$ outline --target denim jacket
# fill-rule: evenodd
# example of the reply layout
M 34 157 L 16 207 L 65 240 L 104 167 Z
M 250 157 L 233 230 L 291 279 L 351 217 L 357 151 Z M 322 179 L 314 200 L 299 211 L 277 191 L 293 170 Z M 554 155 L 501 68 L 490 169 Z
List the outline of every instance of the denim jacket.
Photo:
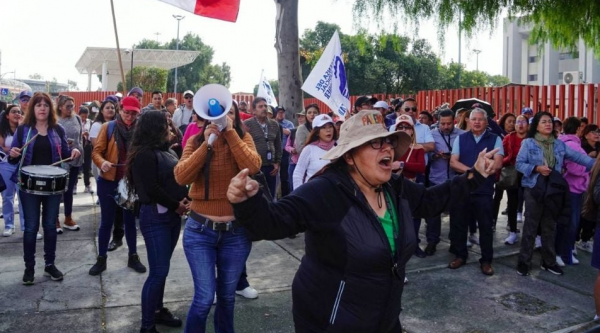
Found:
M 532 138 L 523 139 L 523 141 L 516 160 L 516 169 L 524 175 L 522 179 L 522 187 L 533 188 L 536 184 L 539 173 L 533 171 L 536 166 L 544 165 L 543 151 L 539 144 Z M 562 173 L 563 164 L 565 159 L 569 160 L 581 165 L 585 166 L 588 171 L 592 168 L 595 160 L 586 155 L 575 151 L 565 145 L 563 141 L 556 139 L 554 142 L 554 153 L 556 160 L 554 168 L 557 172 Z

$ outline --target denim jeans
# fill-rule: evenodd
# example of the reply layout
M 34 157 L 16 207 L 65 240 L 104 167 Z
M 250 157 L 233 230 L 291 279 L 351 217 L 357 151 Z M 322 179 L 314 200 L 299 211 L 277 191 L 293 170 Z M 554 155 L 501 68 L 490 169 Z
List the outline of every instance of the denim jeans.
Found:
M 244 228 L 240 227 L 225 231 L 215 231 L 208 228 L 207 223 L 188 218 L 183 237 L 183 248 L 192 273 L 194 285 L 194 296 L 187 316 L 185 333 L 206 332 L 206 320 L 213 302 L 215 291 L 217 295 L 217 302 L 214 314 L 214 327 L 216 333 L 229 332 L 234 332 L 234 316 L 235 292 L 237 284 L 251 249 L 251 243 Z
M 450 216 L 450 237 L 451 243 L 450 252 L 456 255 L 456 257 L 467 260 L 468 252 L 466 244 L 470 221 L 475 220 L 478 222 L 480 235 L 479 239 L 482 256 L 479 263 L 492 263 L 493 257 L 493 238 L 492 225 L 493 221 L 492 217 L 493 213 L 493 197 L 490 195 L 477 195 L 471 194 L 468 198 L 451 209 Z
M 281 192 L 281 197 L 283 197 L 290 193 L 289 173 L 288 172 L 289 167 L 290 163 L 290 155 L 287 151 L 283 150 L 282 155 L 282 160 L 280 164 L 280 168 Z
M 15 195 L 18 191 L 17 184 L 11 181 L 11 178 L 13 174 L 18 167 L 18 165 L 14 165 L 7 162 L 0 162 L 0 173 L 6 185 L 6 189 L 2 193 L 2 212 L 6 230 L 8 228 L 14 229 L 14 201 Z M 19 202 L 19 207 L 20 227 L 23 232 L 25 230 L 24 213 L 20 199 Z
M 290 159 L 290 163 L 288 167 L 288 176 L 290 191 L 291 193 L 294 189 L 293 178 L 293 174 L 296 167 L 296 164 L 292 163 Z
M 110 181 L 98 176 L 97 183 L 97 192 L 101 208 L 101 221 L 98 233 L 98 249 L 100 256 L 107 256 L 107 251 L 112 229 L 113 223 L 115 216 L 115 211 L 117 207 L 114 197 L 115 190 L 118 185 L 118 181 Z M 136 244 L 136 229 L 134 212 L 129 210 L 123 209 L 123 221 L 125 229 L 125 236 L 129 251 L 129 255 L 137 253 Z
M 63 193 L 64 208 L 64 212 L 65 216 L 71 216 L 72 212 L 73 202 L 73 191 L 76 186 L 78 181 L 79 167 L 75 167 L 71 166 L 69 171 L 68 186 L 67 190 Z M 57 216 L 58 218 L 58 213 Z
M 274 169 L 274 166 L 270 165 L 272 166 L 263 166 L 262 165 L 261 170 L 263 173 L 272 197 L 274 200 L 276 197 L 276 182 L 277 178 L 276 176 L 272 176 L 271 173 Z
M 22 214 L 24 214 L 25 228 L 23 239 L 24 259 L 26 268 L 35 268 L 36 238 L 40 225 L 40 214 L 41 216 L 41 221 L 44 231 L 44 257 L 46 265 L 54 264 L 57 238 L 56 223 L 56 218 L 59 210 L 61 195 L 37 195 L 19 191 L 19 195 L 23 208 Z
M 166 279 L 169 272 L 171 258 L 178 241 L 181 228 L 181 218 L 177 213 L 170 211 L 162 214 L 158 213 L 156 205 L 152 204 L 149 205 L 143 204 L 140 210 L 140 229 L 145 241 L 149 266 L 149 274 L 142 290 L 142 328 L 151 328 L 154 324 L 155 311 L 160 310 L 163 306 L 163 298 Z

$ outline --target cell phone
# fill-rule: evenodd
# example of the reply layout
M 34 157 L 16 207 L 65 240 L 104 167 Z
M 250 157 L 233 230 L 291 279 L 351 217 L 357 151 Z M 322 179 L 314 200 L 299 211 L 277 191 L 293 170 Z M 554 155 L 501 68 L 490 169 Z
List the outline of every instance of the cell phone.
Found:
M 450 156 L 452 154 L 449 152 L 444 152 L 446 153 L 442 153 L 442 155 L 446 156 Z

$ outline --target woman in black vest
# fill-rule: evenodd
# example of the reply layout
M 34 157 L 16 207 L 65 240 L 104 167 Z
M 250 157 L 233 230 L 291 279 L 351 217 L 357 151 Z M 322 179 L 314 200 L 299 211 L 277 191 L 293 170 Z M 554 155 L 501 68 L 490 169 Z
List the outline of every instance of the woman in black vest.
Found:
M 127 170 L 128 190 L 137 194 L 141 205 L 139 226 L 146 244 L 150 272 L 142 290 L 142 327 L 141 332 L 155 332 L 155 322 L 178 328 L 182 323 L 180 319 L 171 314 L 167 308 L 163 307 L 163 298 L 166 279 L 168 274 L 173 251 L 178 241 L 181 227 L 181 216 L 188 211 L 187 190 L 185 186 L 179 186 L 175 180 L 173 170 L 178 161 L 177 155 L 170 148 L 170 133 L 165 113 L 160 111 L 150 111 L 145 113 L 139 118 L 131 140 L 127 161 Z

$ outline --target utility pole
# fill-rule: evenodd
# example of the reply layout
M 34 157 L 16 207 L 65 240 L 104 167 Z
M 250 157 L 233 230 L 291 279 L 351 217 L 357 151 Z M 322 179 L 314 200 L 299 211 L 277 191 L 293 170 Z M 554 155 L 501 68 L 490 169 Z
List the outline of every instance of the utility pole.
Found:
M 177 26 L 177 36 L 176 51 L 180 50 L 179 49 L 179 33 L 180 21 L 185 18 L 185 16 L 179 15 L 173 15 L 174 18 L 178 21 Z M 178 67 L 175 67 L 174 87 L 174 92 L 177 93 L 178 77 Z
M 481 54 L 481 50 L 475 49 L 474 48 L 473 52 L 476 53 L 476 69 L 478 72 L 478 56 L 480 52 Z
M 462 25 L 462 13 L 459 9 L 459 24 L 458 28 L 459 32 L 458 45 L 458 77 L 457 88 L 461 88 L 460 80 L 461 82 L 461 45 Z
M 158 37 L 158 36 L 162 33 L 158 32 L 153 33 L 157 36 L 156 39 L 157 44 L 159 42 Z

